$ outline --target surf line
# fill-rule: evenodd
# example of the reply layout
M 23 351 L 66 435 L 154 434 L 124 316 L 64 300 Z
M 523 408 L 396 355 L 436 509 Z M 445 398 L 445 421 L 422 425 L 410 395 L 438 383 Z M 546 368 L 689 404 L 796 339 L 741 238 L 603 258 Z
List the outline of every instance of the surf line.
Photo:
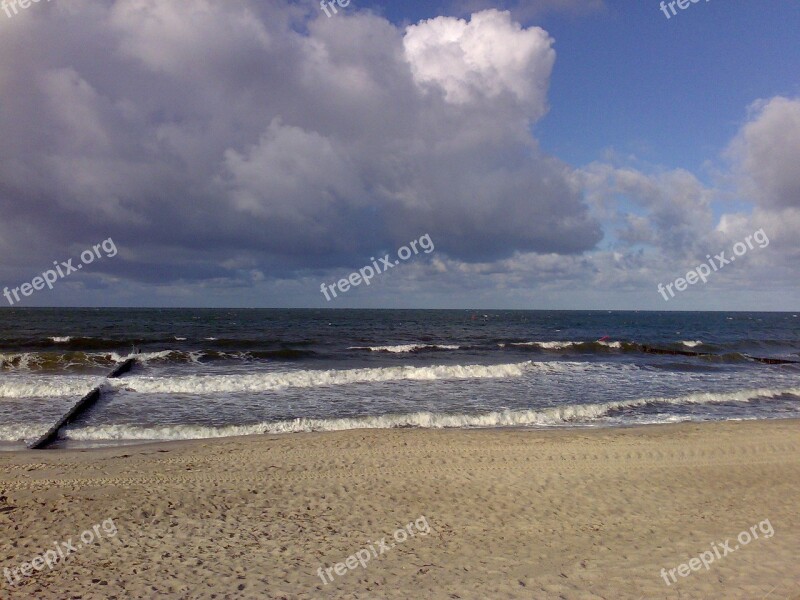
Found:
M 681 350 L 663 349 L 642 345 L 642 352 L 654 354 L 690 356 L 707 356 L 724 358 L 724 355 L 702 352 Z M 769 358 L 757 357 L 746 355 L 742 355 L 749 359 L 766 364 L 796 364 L 800 361 L 789 360 L 785 359 Z
M 35 441 L 28 445 L 28 449 L 45 449 L 57 439 L 60 429 L 76 419 L 91 408 L 101 398 L 101 386 L 97 386 L 82 398 L 66 413 L 43 435 Z M 107 377 L 107 379 L 117 378 L 127 373 L 134 367 L 137 362 L 137 358 L 133 357 L 126 360 L 115 368 Z

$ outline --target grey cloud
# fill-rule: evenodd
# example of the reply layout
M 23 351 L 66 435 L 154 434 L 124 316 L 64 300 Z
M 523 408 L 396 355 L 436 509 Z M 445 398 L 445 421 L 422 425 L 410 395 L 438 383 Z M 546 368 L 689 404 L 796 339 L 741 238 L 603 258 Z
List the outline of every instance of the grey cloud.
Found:
M 455 104 L 419 81 L 416 72 L 438 73 L 431 56 L 409 56 L 403 45 L 405 31 L 376 16 L 352 11 L 331 20 L 283 3 L 134 0 L 92 3 L 79 1 L 37 8 L 9 25 L 0 46 L 4 58 L 0 70 L 0 153 L 11 158 L 0 163 L 0 248 L 6 257 L 5 276 L 49 256 L 65 256 L 64 247 L 111 236 L 129 250 L 117 266 L 119 276 L 146 282 L 248 277 L 223 263 L 238 260 L 272 278 L 363 262 L 366 256 L 393 249 L 426 231 L 436 240 L 437 251 L 463 261 L 495 260 L 522 251 L 577 253 L 590 249 L 602 238 L 599 226 L 589 214 L 567 166 L 539 151 L 528 127 L 545 112 L 552 53 L 545 33 L 521 28 L 495 10 L 480 25 L 482 37 L 497 40 L 493 66 L 480 74 L 464 67 L 448 84 L 475 92 Z M 509 33 L 530 40 L 522 68 L 504 61 L 503 46 Z M 424 23 L 417 27 L 434 47 L 436 30 Z M 157 262 L 148 257 L 148 248 L 159 248 Z
M 728 156 L 733 159 L 737 174 L 741 177 L 743 191 L 761 207 L 772 210 L 800 206 L 800 170 L 797 166 L 800 162 L 800 99 L 790 99 L 783 97 L 776 97 L 769 100 L 756 102 L 751 108 L 751 118 L 743 127 L 728 149 Z

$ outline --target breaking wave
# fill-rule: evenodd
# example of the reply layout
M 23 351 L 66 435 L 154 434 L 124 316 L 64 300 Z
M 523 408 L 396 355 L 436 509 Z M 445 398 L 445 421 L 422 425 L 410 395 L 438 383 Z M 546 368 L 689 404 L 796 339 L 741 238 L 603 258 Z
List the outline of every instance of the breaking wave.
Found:
M 340 370 L 302 370 L 273 373 L 258 373 L 234 375 L 195 375 L 164 378 L 144 376 L 133 376 L 108 383 L 112 386 L 141 393 L 213 393 L 258 392 L 300 387 L 304 388 L 362 383 L 409 380 L 413 381 L 520 377 L 528 370 L 535 368 L 546 370 L 566 370 L 571 365 L 590 366 L 579 363 L 534 363 L 527 361 L 522 363 L 491 365 L 447 365 L 420 367 L 405 366 Z
M 132 355 L 122 355 L 116 352 L 99 352 L 95 353 L 77 352 L 56 353 L 52 352 L 30 352 L 24 353 L 0 354 L 0 370 L 39 371 L 78 370 L 82 368 L 112 367 L 127 360 Z M 182 356 L 188 361 L 192 361 L 194 353 L 189 353 L 165 350 L 158 352 L 144 352 L 135 356 L 141 362 L 173 360 Z
M 125 425 L 112 425 L 77 428 L 68 428 L 65 432 L 67 439 L 86 441 L 117 440 L 172 440 L 228 437 L 232 436 L 365 429 L 385 429 L 407 427 L 438 429 L 452 428 L 555 426 L 563 424 L 588 424 L 619 411 L 650 406 L 745 402 L 760 398 L 772 398 L 785 395 L 800 396 L 800 388 L 769 389 L 764 388 L 725 393 L 699 393 L 673 398 L 660 397 L 592 404 L 571 405 L 535 410 L 507 410 L 476 414 L 454 414 L 426 412 L 347 418 L 319 419 L 301 418 L 274 422 L 218 427 L 183 425 L 152 427 L 141 427 Z M 674 421 L 676 417 L 667 415 L 667 420 Z
M 631 351 L 636 351 L 640 349 L 640 345 L 634 342 L 628 342 L 599 340 L 597 341 L 538 341 L 510 342 L 498 343 L 498 347 L 526 348 L 555 351 L 568 350 L 576 350 L 582 352 L 607 352 L 608 349 Z
M 46 378 L 28 379 L 3 378 L 0 382 L 0 398 L 51 398 L 67 396 L 73 396 L 77 399 L 83 396 L 104 380 L 96 377 L 60 376 L 51 376 Z
M 19 425 L 0 425 L 0 441 L 5 442 L 14 442 L 34 439 L 37 438 L 47 431 L 50 425 L 46 424 L 23 424 Z
M 77 371 L 96 368 L 112 368 L 130 358 L 134 355 L 111 352 L 88 353 L 84 352 L 29 352 L 23 353 L 0 354 L 0 370 L 15 371 Z M 209 350 L 203 351 L 166 350 L 153 352 L 143 352 L 135 355 L 139 363 L 173 363 L 178 364 L 210 362 L 224 360 L 252 361 L 257 360 L 299 360 L 317 355 L 314 351 L 300 349 L 285 348 L 273 350 L 238 352 L 229 352 Z
M 403 345 L 371 346 L 356 346 L 348 347 L 348 350 L 366 350 L 374 352 L 403 353 L 415 352 L 425 350 L 457 350 L 462 347 L 458 345 L 421 344 L 407 344 Z

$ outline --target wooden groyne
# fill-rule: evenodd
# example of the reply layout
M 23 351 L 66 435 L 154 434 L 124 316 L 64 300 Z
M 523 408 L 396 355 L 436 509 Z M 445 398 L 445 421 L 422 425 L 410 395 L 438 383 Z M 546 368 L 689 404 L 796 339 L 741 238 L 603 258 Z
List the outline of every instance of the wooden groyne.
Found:
M 91 408 L 101 398 L 101 393 L 100 386 L 93 389 L 81 399 L 66 413 L 43 435 L 35 441 L 27 446 L 30 449 L 43 449 L 50 445 L 57 439 L 60 429 L 76 419 Z M 135 358 L 129 358 L 115 368 L 107 377 L 110 379 L 116 378 L 130 371 L 137 362 Z

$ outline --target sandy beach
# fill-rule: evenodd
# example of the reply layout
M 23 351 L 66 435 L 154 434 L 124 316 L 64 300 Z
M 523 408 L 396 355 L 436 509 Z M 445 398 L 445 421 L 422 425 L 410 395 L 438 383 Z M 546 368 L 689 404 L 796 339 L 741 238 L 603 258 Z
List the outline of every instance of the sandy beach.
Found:
M 0 530 L 2 534 L 0 598 L 432 598 L 436 599 L 521 598 L 611 599 L 696 598 L 798 599 L 800 594 L 798 493 L 800 489 L 800 422 L 784 421 L 686 424 L 603 430 L 372 430 L 223 439 L 119 447 L 85 451 L 43 451 L 0 454 Z

